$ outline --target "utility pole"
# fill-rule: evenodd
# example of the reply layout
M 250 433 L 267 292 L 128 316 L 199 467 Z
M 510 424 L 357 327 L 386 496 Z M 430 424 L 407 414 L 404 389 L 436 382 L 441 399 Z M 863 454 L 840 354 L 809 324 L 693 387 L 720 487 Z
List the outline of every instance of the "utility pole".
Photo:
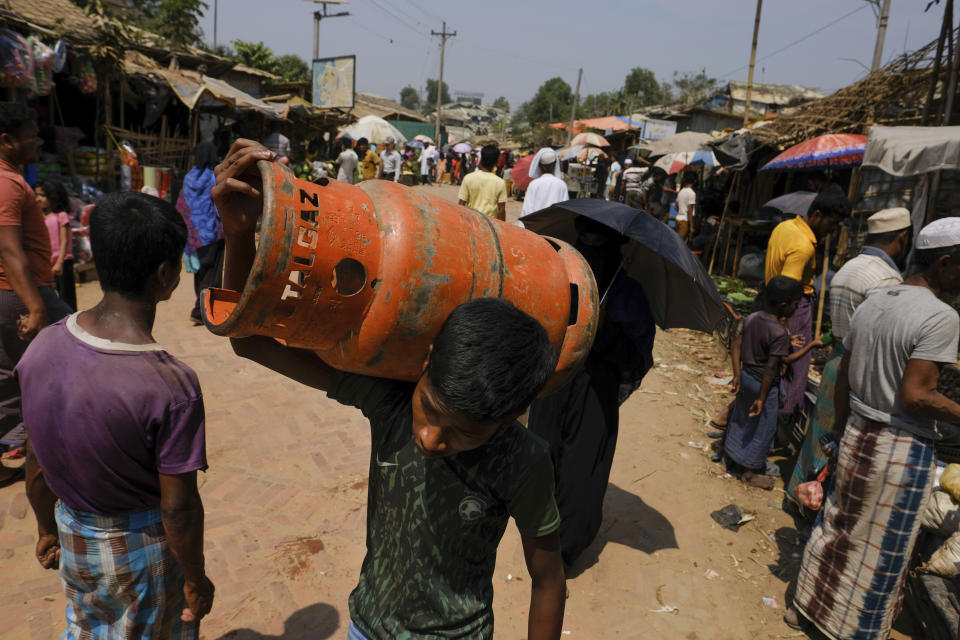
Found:
M 315 11 L 313 15 L 314 19 L 314 31 L 313 54 L 313 60 L 319 59 L 319 29 L 321 20 L 325 18 L 336 17 L 345 17 L 350 15 L 349 12 L 340 12 L 333 14 L 328 14 L 328 3 L 343 4 L 346 0 L 313 0 L 314 4 L 322 4 L 322 11 Z
M 448 38 L 456 36 L 456 31 L 447 32 L 444 20 L 442 31 L 438 32 L 431 30 L 431 36 L 441 36 L 441 54 L 440 63 L 439 80 L 437 84 L 436 99 L 435 131 L 434 142 L 440 148 L 441 104 L 443 81 L 444 63 L 445 45 Z
M 743 126 L 747 127 L 749 123 L 751 98 L 752 96 L 753 80 L 756 56 L 757 42 L 761 16 L 762 0 L 757 0 L 757 4 L 751 51 L 745 100 Z
M 576 110 L 578 106 L 582 75 L 582 68 L 579 68 L 578 73 L 578 77 L 571 114 L 567 142 L 568 148 L 574 134 L 573 130 L 576 116 Z
M 879 19 L 877 36 L 871 69 L 871 73 L 877 71 L 880 67 L 885 40 L 885 36 L 887 28 L 890 10 L 891 0 L 883 0 L 883 3 Z
M 214 13 L 213 36 L 213 48 L 215 52 L 217 48 L 217 34 L 218 12 L 218 0 L 214 0 Z

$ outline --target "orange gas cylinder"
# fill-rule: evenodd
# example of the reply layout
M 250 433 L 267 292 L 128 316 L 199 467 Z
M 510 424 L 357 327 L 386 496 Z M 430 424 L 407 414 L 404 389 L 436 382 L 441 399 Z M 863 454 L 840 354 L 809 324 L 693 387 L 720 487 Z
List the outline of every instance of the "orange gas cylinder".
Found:
M 591 347 L 597 325 L 598 293 L 592 271 L 579 252 L 567 245 L 390 181 L 370 180 L 355 186 L 333 181 L 316 184 L 298 179 L 282 164 L 258 162 L 263 184 L 263 210 L 255 262 L 242 292 L 211 288 L 204 293 L 204 324 L 215 334 L 236 337 L 257 334 L 274 337 L 288 345 L 314 350 L 329 364 L 340 369 L 381 377 L 414 381 L 419 376 L 429 348 L 450 312 L 463 301 L 483 297 L 503 297 L 541 322 L 560 355 L 557 370 L 544 392 L 558 388 L 579 367 Z

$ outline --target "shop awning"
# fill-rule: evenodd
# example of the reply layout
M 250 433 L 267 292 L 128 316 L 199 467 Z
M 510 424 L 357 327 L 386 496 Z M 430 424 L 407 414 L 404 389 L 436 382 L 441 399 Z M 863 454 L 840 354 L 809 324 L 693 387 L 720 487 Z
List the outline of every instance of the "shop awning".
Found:
M 256 98 L 219 79 L 206 76 L 194 71 L 161 67 L 145 56 L 128 51 L 124 64 L 126 73 L 132 75 L 143 75 L 155 82 L 163 82 L 169 85 L 178 98 L 191 110 L 200 107 L 215 107 L 208 101 L 212 101 L 238 112 L 253 111 L 275 120 L 284 120 L 287 110 L 287 104 L 272 104 Z
M 917 175 L 938 170 L 960 170 L 960 126 L 938 127 L 901 127 L 873 126 L 869 134 L 862 166 L 879 168 L 886 173 L 895 176 Z

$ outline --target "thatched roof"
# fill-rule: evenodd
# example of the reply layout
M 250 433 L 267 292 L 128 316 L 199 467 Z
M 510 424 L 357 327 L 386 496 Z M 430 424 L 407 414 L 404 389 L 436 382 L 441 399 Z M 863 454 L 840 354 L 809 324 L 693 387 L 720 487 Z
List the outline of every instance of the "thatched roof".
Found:
M 7 23 L 53 38 L 61 38 L 70 44 L 83 46 L 94 44 L 98 38 L 98 29 L 95 19 L 87 15 L 83 9 L 68 0 L 0 0 L 0 23 Z M 204 65 L 209 75 L 218 75 L 230 70 L 262 78 L 265 72 L 249 69 L 230 60 L 191 46 L 176 50 L 171 50 L 167 41 L 159 35 L 134 26 L 127 25 L 133 40 L 129 44 L 130 48 L 140 51 L 164 63 L 176 56 L 180 62 L 195 66 Z
M 782 149 L 825 133 L 866 133 L 872 124 L 901 125 L 917 125 L 921 123 L 931 81 L 937 42 L 935 41 L 918 50 L 901 57 L 879 70 L 827 97 L 800 105 L 788 115 L 784 114 L 761 127 L 754 127 L 750 132 L 759 143 Z M 943 83 L 947 81 L 945 70 L 941 69 L 940 86 L 935 93 L 930 113 L 942 111 Z M 955 43 L 959 30 L 953 33 Z
M 374 115 L 387 120 L 401 120 L 421 122 L 427 122 L 426 118 L 421 114 L 405 107 L 399 103 L 373 94 L 357 91 L 355 95 L 355 105 L 351 113 L 359 119 L 367 115 Z

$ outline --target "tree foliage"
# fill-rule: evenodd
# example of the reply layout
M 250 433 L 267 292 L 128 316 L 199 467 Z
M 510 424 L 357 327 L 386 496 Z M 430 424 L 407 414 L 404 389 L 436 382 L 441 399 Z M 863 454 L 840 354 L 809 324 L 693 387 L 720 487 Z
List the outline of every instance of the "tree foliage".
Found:
M 405 108 L 413 110 L 419 110 L 421 105 L 420 102 L 420 97 L 417 91 L 414 87 L 408 85 L 401 90 L 400 95 L 400 102 Z
M 509 113 L 510 109 L 510 105 L 508 101 L 504 96 L 500 96 L 493 102 L 492 106 L 495 108 L 500 109 L 508 113 Z
M 157 7 L 147 23 L 149 29 L 167 38 L 174 47 L 184 47 L 198 44 L 202 39 L 202 31 L 199 25 L 199 20 L 209 6 L 204 0 L 159 0 L 153 3 Z
M 533 98 L 522 104 L 517 117 L 534 127 L 551 122 L 567 120 L 570 116 L 573 100 L 572 90 L 569 84 L 560 77 L 555 77 L 548 80 L 541 85 Z
M 310 80 L 310 69 L 308 64 L 298 56 L 290 54 L 277 57 L 273 51 L 262 42 L 248 42 L 240 40 L 235 40 L 231 42 L 235 51 L 230 57 L 238 62 L 247 66 L 266 71 L 280 77 L 282 82 L 306 82 Z
M 707 99 L 719 89 L 720 84 L 718 80 L 707 75 L 704 69 L 697 73 L 691 72 L 674 72 L 672 85 L 676 100 L 686 105 L 694 105 Z
M 651 70 L 640 67 L 633 67 L 626 77 L 623 91 L 628 99 L 634 98 L 636 106 L 648 106 L 662 103 L 664 95 L 660 84 Z
M 423 102 L 423 107 L 424 111 L 429 112 L 436 110 L 437 80 L 432 78 L 426 80 L 425 94 L 425 98 Z M 449 87 L 447 83 L 443 82 L 441 90 L 441 104 L 445 104 L 452 101 L 449 91 Z

